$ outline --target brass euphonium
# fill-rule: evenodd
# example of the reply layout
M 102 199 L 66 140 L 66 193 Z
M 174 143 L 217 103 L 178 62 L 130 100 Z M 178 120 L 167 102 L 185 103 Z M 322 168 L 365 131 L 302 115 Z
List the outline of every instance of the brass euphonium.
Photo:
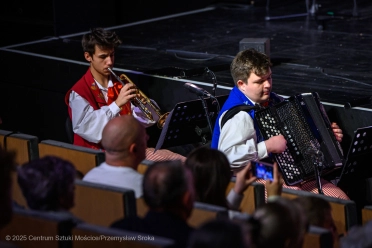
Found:
M 114 72 L 113 72 L 111 68 L 107 68 L 111 73 L 123 86 L 127 83 L 132 83 L 136 88 L 136 92 L 137 96 L 131 100 L 132 104 L 140 109 L 145 115 L 148 119 L 152 121 L 156 121 L 159 129 L 162 129 L 165 123 L 166 118 L 169 114 L 169 112 L 163 114 L 157 105 L 155 104 L 139 89 L 136 86 L 125 74 L 121 74 L 119 78 Z M 153 112 L 157 116 L 153 117 Z

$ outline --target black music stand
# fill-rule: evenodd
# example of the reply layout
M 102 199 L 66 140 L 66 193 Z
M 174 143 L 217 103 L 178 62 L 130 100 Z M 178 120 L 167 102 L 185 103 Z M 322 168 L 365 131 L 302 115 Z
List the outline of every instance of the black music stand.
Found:
M 371 160 L 372 156 L 372 125 L 367 127 L 363 127 L 356 130 L 351 144 L 346 158 L 346 161 L 343 167 L 339 180 L 340 181 L 353 175 L 357 177 L 371 177 L 371 171 L 370 167 L 366 168 L 364 164 L 366 163 L 369 164 Z
M 350 198 L 352 200 L 356 202 L 358 210 L 360 209 L 365 205 L 370 204 L 371 198 L 371 192 L 370 194 L 371 187 L 368 179 L 372 177 L 372 172 L 370 167 L 370 163 L 372 156 L 372 126 L 365 127 L 359 128 L 354 132 L 354 136 L 352 142 L 350 146 L 340 175 L 336 182 L 338 187 L 342 189 Z
M 203 145 L 211 140 L 212 134 L 210 130 L 209 121 L 214 125 L 219 109 L 217 104 L 213 104 L 213 98 L 204 98 L 204 103 L 201 99 L 177 103 L 173 110 L 169 113 L 154 151 L 164 148 L 199 143 L 200 141 Z M 226 100 L 229 95 L 225 95 L 221 96 L 217 96 L 216 98 L 221 106 Z M 208 117 L 206 113 L 210 114 Z

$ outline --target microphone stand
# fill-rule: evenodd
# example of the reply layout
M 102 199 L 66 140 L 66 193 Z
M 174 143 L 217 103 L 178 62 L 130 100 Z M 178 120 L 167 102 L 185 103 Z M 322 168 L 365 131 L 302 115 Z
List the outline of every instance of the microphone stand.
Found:
M 315 164 L 314 162 L 315 175 L 317 182 L 318 192 L 319 194 L 323 194 L 324 196 L 324 193 L 322 189 L 322 185 L 320 179 L 320 173 L 321 163 L 316 162 Z
M 206 66 L 205 70 L 208 75 L 212 75 L 213 86 L 212 91 L 213 96 L 216 96 L 217 80 L 215 75 L 213 71 L 209 70 L 208 66 L 207 68 Z
M 314 162 L 313 163 L 314 167 L 315 177 L 319 194 L 323 194 L 324 196 L 324 193 L 322 189 L 321 178 L 321 171 L 324 157 L 322 152 L 313 147 L 308 149 L 308 153 Z
M 213 98 L 212 101 L 212 105 L 217 105 L 217 110 L 218 108 L 217 114 L 217 116 L 220 110 L 220 106 L 218 101 L 216 97 L 216 91 L 218 83 L 217 80 L 215 73 L 212 71 L 207 67 L 205 67 L 205 70 L 208 75 L 212 75 L 213 86 L 212 91 Z
M 201 99 L 203 106 L 207 119 L 211 134 L 213 133 L 213 131 L 210 118 L 208 110 L 207 105 L 204 98 L 202 97 L 204 96 L 199 96 L 200 100 Z

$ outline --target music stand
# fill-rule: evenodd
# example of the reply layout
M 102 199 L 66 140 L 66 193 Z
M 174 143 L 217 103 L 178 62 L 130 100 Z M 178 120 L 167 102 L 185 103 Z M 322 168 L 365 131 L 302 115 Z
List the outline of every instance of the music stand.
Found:
M 203 101 L 201 99 L 177 103 L 173 110 L 169 113 L 154 151 L 164 148 L 196 143 L 200 142 L 204 144 L 211 140 L 212 135 L 209 127 L 205 107 L 208 109 L 210 121 L 214 124 L 218 114 L 219 109 L 217 104 L 213 104 L 213 99 L 209 98 L 205 98 L 206 107 L 203 105 Z M 221 95 L 216 97 L 221 107 L 229 95 Z
M 363 167 L 363 163 L 370 163 L 367 161 L 371 161 L 372 155 L 372 125 L 367 127 L 363 127 L 356 130 L 351 144 L 347 156 L 346 161 L 343 167 L 340 177 L 339 182 L 344 177 L 350 177 L 352 174 L 362 176 L 367 178 L 370 173 L 371 175 L 370 168 Z

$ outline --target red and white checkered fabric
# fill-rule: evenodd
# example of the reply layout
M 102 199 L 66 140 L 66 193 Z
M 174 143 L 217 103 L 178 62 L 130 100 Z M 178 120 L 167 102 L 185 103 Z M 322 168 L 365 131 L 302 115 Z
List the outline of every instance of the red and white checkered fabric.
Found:
M 332 197 L 346 200 L 350 200 L 350 198 L 338 187 L 330 182 L 323 179 L 321 179 L 322 188 L 324 195 Z M 287 188 L 295 190 L 301 190 L 310 192 L 318 194 L 318 188 L 315 180 L 313 180 L 297 185 L 293 186 L 289 186 L 285 184 L 283 184 L 283 188 Z M 256 182 L 264 184 L 267 182 L 263 179 L 257 179 Z M 267 195 L 266 188 L 265 189 L 265 197 L 267 200 Z
M 175 160 L 180 160 L 183 162 L 184 162 L 186 158 L 183 156 L 179 154 L 173 152 L 169 150 L 163 149 L 161 149 L 157 150 L 154 154 L 155 149 L 153 148 L 147 148 L 146 151 L 146 160 L 155 161 Z

